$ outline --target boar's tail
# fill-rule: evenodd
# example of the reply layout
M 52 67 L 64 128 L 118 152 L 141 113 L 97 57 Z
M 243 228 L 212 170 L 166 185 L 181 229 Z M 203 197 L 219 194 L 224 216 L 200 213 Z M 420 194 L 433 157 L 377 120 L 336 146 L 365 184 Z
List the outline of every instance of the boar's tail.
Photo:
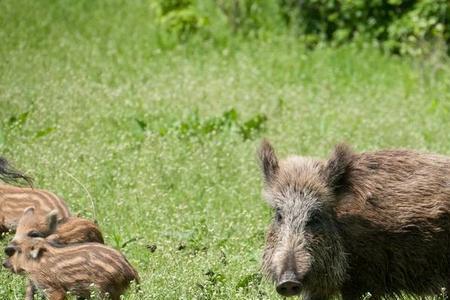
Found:
M 28 185 L 32 186 L 32 178 L 28 176 L 13 168 L 4 157 L 0 157 L 0 180 L 6 183 L 17 183 L 21 180 L 26 182 L 29 184 Z

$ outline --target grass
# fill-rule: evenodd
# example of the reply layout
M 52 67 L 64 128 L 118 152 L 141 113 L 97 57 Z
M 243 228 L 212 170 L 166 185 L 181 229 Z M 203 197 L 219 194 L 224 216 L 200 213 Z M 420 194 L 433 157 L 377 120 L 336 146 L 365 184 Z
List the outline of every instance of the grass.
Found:
M 359 151 L 390 147 L 406 147 L 450 154 L 449 134 L 450 114 L 450 63 L 443 61 L 438 72 L 429 72 L 428 62 L 388 56 L 369 47 L 362 49 L 350 46 L 338 49 L 324 48 L 308 51 L 289 35 L 269 36 L 261 40 L 237 40 L 221 47 L 208 43 L 186 45 L 167 50 L 158 43 L 158 28 L 149 18 L 150 5 L 144 1 L 115 2 L 73 1 L 17 1 L 0 1 L 0 152 L 28 174 L 35 176 L 36 186 L 54 191 L 66 199 L 73 212 L 97 219 L 105 234 L 107 243 L 122 250 L 140 273 L 142 280 L 141 292 L 131 291 L 124 299 L 278 299 L 273 286 L 260 277 L 259 268 L 265 230 L 271 218 L 271 211 L 260 198 L 261 181 L 255 151 L 262 136 L 270 138 L 282 156 L 291 153 L 325 157 L 335 143 L 345 140 Z M 0 299 L 18 299 L 24 296 L 24 280 L 2 269 L 0 273 Z M 5 237 L 0 243 L 3 247 L 10 237 Z

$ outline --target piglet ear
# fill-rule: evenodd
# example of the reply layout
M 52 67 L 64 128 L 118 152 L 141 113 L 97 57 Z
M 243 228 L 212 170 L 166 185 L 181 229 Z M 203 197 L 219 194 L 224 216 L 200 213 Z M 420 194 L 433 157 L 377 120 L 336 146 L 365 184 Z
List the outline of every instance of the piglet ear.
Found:
M 13 228 L 15 231 L 17 228 L 18 224 L 25 222 L 34 216 L 35 210 L 35 208 L 31 206 L 26 208 L 25 208 L 22 215 L 17 224 L 14 225 Z
M 275 151 L 271 144 L 266 140 L 264 139 L 261 143 L 258 153 L 260 164 L 264 177 L 266 184 L 270 184 L 273 180 L 278 172 L 279 166 L 278 160 L 276 156 Z
M 55 232 L 57 227 L 57 222 L 58 212 L 57 210 L 53 210 L 47 215 L 48 229 L 48 233 L 50 234 Z
M 35 210 L 36 209 L 32 206 L 25 208 L 23 214 L 23 215 L 28 216 L 32 216 L 34 214 Z
M 345 144 L 337 144 L 331 156 L 326 165 L 324 172 L 328 185 L 334 190 L 337 190 L 342 187 L 345 183 L 346 178 L 349 167 L 351 165 L 353 152 L 349 146 Z

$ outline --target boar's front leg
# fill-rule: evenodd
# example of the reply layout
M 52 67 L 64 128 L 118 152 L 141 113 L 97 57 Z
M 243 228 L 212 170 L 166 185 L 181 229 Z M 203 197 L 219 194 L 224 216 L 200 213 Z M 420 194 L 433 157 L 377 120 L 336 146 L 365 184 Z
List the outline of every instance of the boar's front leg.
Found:
M 309 293 L 305 293 L 303 296 L 303 300 L 327 300 L 331 297 L 329 297 L 322 295 Z
M 362 296 L 363 296 L 362 294 L 349 291 L 342 291 L 342 299 L 345 300 L 359 300 L 363 298 Z M 379 299 L 379 297 L 373 296 L 372 295 L 371 299 Z
M 34 300 L 34 295 L 35 295 L 37 290 L 35 285 L 34 284 L 31 280 L 27 280 L 26 290 L 25 299 L 26 300 Z
M 4 217 L 2 216 L 0 216 L 0 238 L 4 232 L 5 233 L 9 232 L 9 230 L 6 226 L 4 221 Z

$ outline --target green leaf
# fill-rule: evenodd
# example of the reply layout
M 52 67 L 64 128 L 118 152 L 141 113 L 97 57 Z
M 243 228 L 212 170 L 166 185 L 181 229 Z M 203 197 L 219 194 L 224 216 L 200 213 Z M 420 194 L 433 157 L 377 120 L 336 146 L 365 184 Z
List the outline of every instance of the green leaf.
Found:
M 136 122 L 139 127 L 142 131 L 145 131 L 146 127 L 147 129 L 147 124 L 146 122 L 139 119 L 135 119 Z
M 28 118 L 29 112 L 30 111 L 26 111 L 26 112 L 21 113 L 18 115 L 14 115 L 9 118 L 8 123 L 11 127 L 16 126 L 20 126 L 24 125 Z
M 245 288 L 252 284 L 259 284 L 261 280 L 261 275 L 258 273 L 251 273 L 253 274 L 249 274 L 241 278 L 236 286 L 236 288 Z
M 47 127 L 47 128 L 40 130 L 36 133 L 35 138 L 40 138 L 46 136 L 52 132 L 57 128 L 53 127 Z

